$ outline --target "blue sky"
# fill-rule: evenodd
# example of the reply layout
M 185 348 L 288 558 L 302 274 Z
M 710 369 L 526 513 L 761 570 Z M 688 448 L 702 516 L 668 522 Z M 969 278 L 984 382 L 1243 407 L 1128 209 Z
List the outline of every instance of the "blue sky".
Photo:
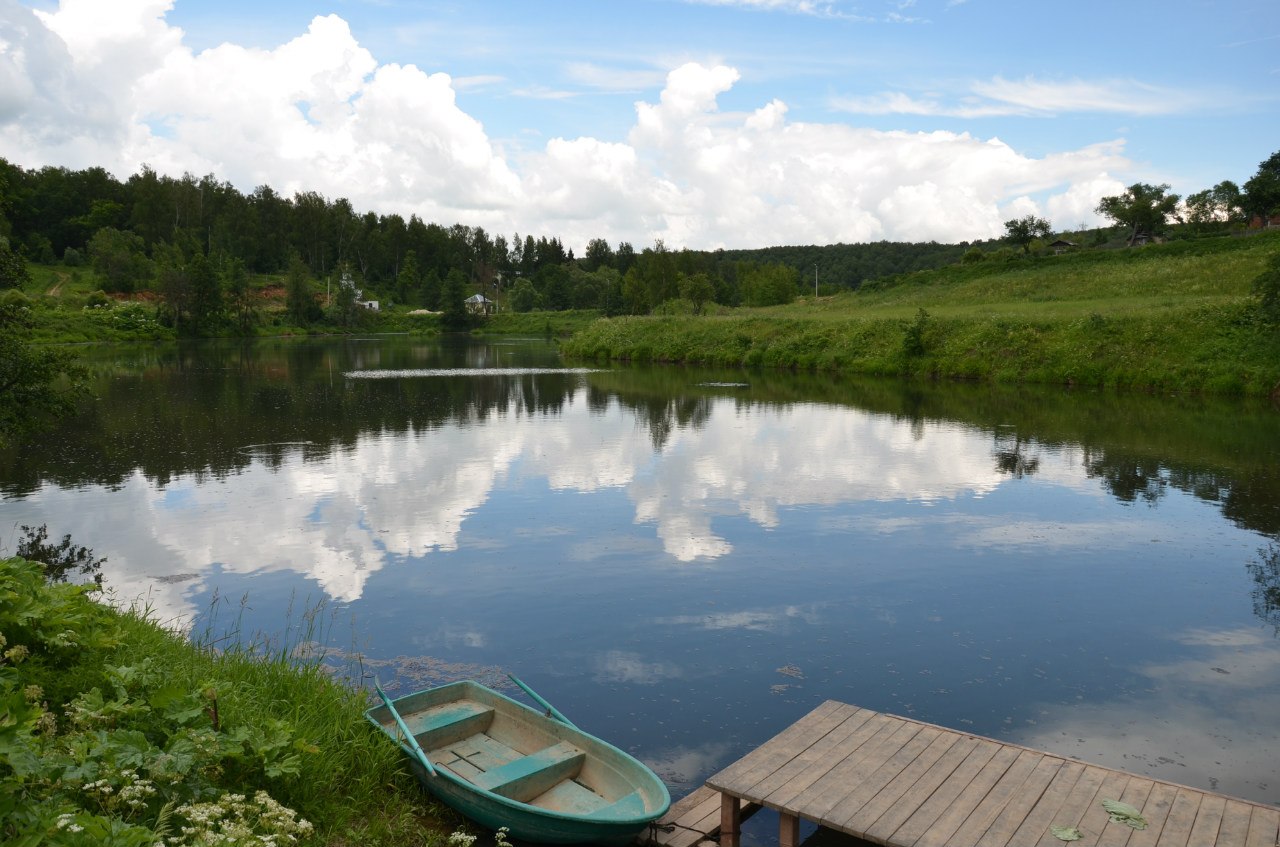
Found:
M 1184 195 L 1228 178 L 1242 184 L 1280 144 L 1280 3 L 1038 3 L 938 0 L 843 2 L 808 0 L 649 0 L 645 2 L 515 2 L 151 0 L 0 1 L 0 76 L 18 96 L 0 97 L 0 154 L 24 166 L 101 164 L 125 175 L 145 161 L 161 171 L 215 173 L 247 190 L 264 181 L 284 191 L 311 189 L 381 211 L 563 237 L 573 247 L 594 236 L 695 247 L 876 240 L 957 240 L 997 235 L 1004 219 L 1027 212 L 1047 216 L 1059 229 L 1094 223 L 1096 199 L 1134 181 L 1167 182 Z M 41 77 L 41 61 L 56 63 L 60 43 L 73 69 Z M 36 100 L 105 100 L 96 110 Z

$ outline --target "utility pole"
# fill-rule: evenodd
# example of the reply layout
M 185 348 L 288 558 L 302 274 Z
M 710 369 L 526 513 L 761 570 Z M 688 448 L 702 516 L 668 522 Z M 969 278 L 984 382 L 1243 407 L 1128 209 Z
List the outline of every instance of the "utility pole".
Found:
M 818 266 L 815 262 L 814 290 L 815 302 L 818 297 Z

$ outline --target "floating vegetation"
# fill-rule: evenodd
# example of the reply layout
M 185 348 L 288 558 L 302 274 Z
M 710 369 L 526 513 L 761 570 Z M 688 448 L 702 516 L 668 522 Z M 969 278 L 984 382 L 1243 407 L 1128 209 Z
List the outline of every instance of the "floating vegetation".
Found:
M 804 675 L 800 668 L 793 664 L 789 664 L 775 670 L 776 672 L 796 679 L 804 679 Z
M 499 667 L 468 663 L 450 662 L 433 656 L 401 656 L 385 659 L 373 659 L 358 652 L 329 647 L 313 642 L 303 642 L 293 651 L 296 658 L 322 657 L 326 671 L 336 676 L 346 674 L 354 685 L 369 687 L 370 680 L 384 671 L 388 672 L 382 687 L 389 692 L 405 689 L 416 690 L 469 679 L 493 689 L 511 688 L 506 671 Z
M 1080 840 L 1083 836 L 1080 830 L 1073 826 L 1055 826 L 1050 827 L 1051 834 L 1056 838 L 1062 841 L 1067 842 Z
M 176 584 L 200 578 L 200 573 L 180 573 L 178 574 L 164 575 L 152 577 L 157 582 L 163 584 Z
M 1125 825 L 1135 830 L 1143 830 L 1147 828 L 1148 822 L 1135 807 L 1116 800 L 1104 799 L 1102 804 L 1112 822 Z
M 599 373 L 602 369 L 590 368 L 528 368 L 514 367 L 506 368 L 496 367 L 491 368 L 404 369 L 400 370 L 361 370 L 345 372 L 343 376 L 350 379 L 387 379 L 421 377 L 477 377 L 579 374 Z

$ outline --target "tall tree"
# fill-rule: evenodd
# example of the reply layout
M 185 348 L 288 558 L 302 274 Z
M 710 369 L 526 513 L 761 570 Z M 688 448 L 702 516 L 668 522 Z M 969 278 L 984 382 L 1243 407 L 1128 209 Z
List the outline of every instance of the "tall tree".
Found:
M 590 272 L 594 272 L 602 266 L 613 266 L 614 254 L 608 242 L 604 239 L 596 238 L 589 241 L 582 261 L 584 269 Z
M 94 269 L 102 279 L 104 290 L 127 293 L 145 287 L 152 275 L 152 263 L 146 258 L 144 240 L 134 233 L 105 227 L 96 232 L 87 246 Z
M 1259 164 L 1257 172 L 1243 186 L 1244 193 L 1243 204 L 1246 214 L 1266 217 L 1280 212 L 1280 150 Z
M 1052 230 L 1049 220 L 1029 214 L 1021 218 L 1009 220 L 1004 223 L 1006 239 L 1022 247 L 1025 253 L 1029 253 L 1031 244 L 1035 239 L 1048 237 Z
M 1166 184 L 1155 186 L 1142 183 L 1134 183 L 1122 194 L 1102 198 L 1096 209 L 1097 213 L 1109 218 L 1117 224 L 1131 229 L 1128 242 L 1131 246 L 1142 236 L 1154 236 L 1164 231 L 1170 217 L 1174 216 L 1180 199 L 1178 195 L 1169 193 L 1170 186 Z
M 227 302 L 233 319 L 240 333 L 245 334 L 251 329 L 256 319 L 256 315 L 252 302 L 252 295 L 249 285 L 249 276 L 241 259 L 231 258 L 225 262 L 223 270 L 224 287 L 227 295 Z
M 396 279 L 396 298 L 399 303 L 408 303 L 418 297 L 421 283 L 421 270 L 418 263 L 416 251 L 409 249 L 405 255 Z
M 442 323 L 447 327 L 454 329 L 463 329 L 469 325 L 470 319 L 466 305 L 466 279 L 461 270 L 454 269 L 445 277 L 441 299 L 441 307 L 443 312 Z
M 291 259 L 286 281 L 286 304 L 288 315 L 296 326 L 305 326 L 311 321 L 315 308 L 315 301 L 311 286 L 311 274 L 309 266 L 300 256 L 296 255 Z
M 188 270 L 191 288 L 191 316 L 192 330 L 195 334 L 204 335 L 214 334 L 223 318 L 224 305 L 221 280 L 216 270 L 205 255 L 197 251 L 190 261 Z

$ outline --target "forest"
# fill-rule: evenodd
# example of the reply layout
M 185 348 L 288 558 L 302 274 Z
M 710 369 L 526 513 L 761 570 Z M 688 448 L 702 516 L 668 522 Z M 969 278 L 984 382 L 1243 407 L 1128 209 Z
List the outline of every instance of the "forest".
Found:
M 458 298 L 480 293 L 514 311 L 596 309 L 606 314 L 647 314 L 673 298 L 688 301 L 700 312 L 706 305 L 770 305 L 788 302 L 818 279 L 823 293 L 854 288 L 867 279 L 954 263 L 969 245 L 889 243 L 726 251 L 672 250 L 660 241 L 638 250 L 630 243 L 592 239 L 580 257 L 554 236 L 491 233 L 481 228 L 357 210 L 346 198 L 331 199 L 307 190 L 286 197 L 265 184 L 247 195 L 213 175 L 169 177 L 146 167 L 122 182 L 103 169 L 23 168 L 0 158 L 0 238 L 7 242 L 10 272 L 0 272 L 0 288 L 12 287 L 21 274 L 21 260 L 70 268 L 91 268 L 105 293 L 116 297 L 152 291 L 159 299 L 163 319 L 192 335 L 214 333 L 211 312 L 232 325 L 245 316 L 251 277 L 291 286 L 290 318 L 299 325 L 323 319 L 320 291 L 345 279 L 355 296 L 393 306 L 445 311 Z
M 129 296 L 157 301 L 156 318 L 185 336 L 248 333 L 261 316 L 255 306 L 265 290 L 282 294 L 284 322 L 301 327 L 323 322 L 351 325 L 364 304 L 443 312 L 445 325 L 469 322 L 464 300 L 479 293 L 505 311 L 592 309 L 605 315 L 662 313 L 673 301 L 698 315 L 711 306 L 766 306 L 788 303 L 804 292 L 828 294 L 859 288 L 863 283 L 966 262 L 1031 256 L 1033 242 L 1042 250 L 1051 231 L 1048 221 L 1033 217 L 1006 223 L 1006 238 L 980 243 L 878 243 L 704 251 L 668 248 L 661 240 L 637 250 L 631 243 L 591 239 L 580 257 L 554 236 L 489 233 L 481 227 L 358 210 L 345 198 L 331 199 L 309 190 L 288 197 L 263 184 L 247 195 L 214 175 L 170 177 L 145 166 L 122 182 L 100 166 L 79 170 L 48 166 L 29 170 L 0 158 L 0 289 L 18 287 L 29 278 L 26 262 L 65 268 L 91 267 L 101 305 Z M 1276 153 L 1241 190 L 1228 181 L 1182 200 L 1165 186 L 1134 185 L 1115 198 L 1105 198 L 1097 210 L 1129 235 L 1112 246 L 1134 243 L 1138 235 L 1161 237 L 1167 225 L 1186 220 L 1169 237 L 1201 237 L 1245 226 L 1246 213 L 1270 210 L 1280 196 L 1280 155 Z M 1084 246 L 1105 246 L 1114 239 L 1112 229 L 1069 234 Z

